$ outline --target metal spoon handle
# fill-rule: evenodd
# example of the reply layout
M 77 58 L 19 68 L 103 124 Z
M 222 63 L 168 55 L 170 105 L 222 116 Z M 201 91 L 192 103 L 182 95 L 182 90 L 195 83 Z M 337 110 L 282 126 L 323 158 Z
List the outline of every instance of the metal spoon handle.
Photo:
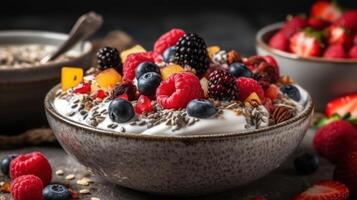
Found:
M 94 12 L 89 12 L 89 13 L 82 15 L 77 21 L 70 32 L 67 40 L 51 55 L 49 55 L 45 57 L 41 60 L 41 63 L 45 63 L 47 62 L 55 59 L 69 50 L 80 41 L 87 39 L 91 36 L 99 29 L 103 22 L 103 21 L 102 17 Z

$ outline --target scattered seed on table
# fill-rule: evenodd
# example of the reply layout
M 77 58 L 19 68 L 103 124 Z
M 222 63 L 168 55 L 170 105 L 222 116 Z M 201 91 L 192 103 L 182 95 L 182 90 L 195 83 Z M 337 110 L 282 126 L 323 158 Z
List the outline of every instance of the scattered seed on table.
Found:
M 68 175 L 64 178 L 67 180 L 71 180 L 75 179 L 75 175 L 71 174 Z
M 78 191 L 80 192 L 78 193 L 83 194 L 89 194 L 90 193 L 89 189 L 82 189 Z
M 64 171 L 62 170 L 58 170 L 54 173 L 56 173 L 56 175 L 60 176 L 64 175 Z
M 100 198 L 95 197 L 91 197 L 91 199 L 89 200 L 100 200 Z

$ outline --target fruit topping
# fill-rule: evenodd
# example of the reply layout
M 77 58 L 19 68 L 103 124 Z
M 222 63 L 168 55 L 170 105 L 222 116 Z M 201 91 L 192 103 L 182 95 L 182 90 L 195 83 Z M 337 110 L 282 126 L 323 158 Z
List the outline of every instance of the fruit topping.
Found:
M 109 116 L 111 120 L 118 123 L 122 123 L 127 122 L 132 119 L 135 115 L 134 109 L 131 103 L 128 101 L 121 98 L 115 98 L 117 99 L 113 99 L 109 105 Z
M 122 76 L 114 69 L 112 67 L 101 72 L 95 76 L 95 79 L 97 83 L 101 88 L 106 89 L 112 89 L 116 84 L 121 82 L 122 80 Z
M 221 50 L 219 46 L 211 46 L 207 48 L 207 51 L 210 59 L 213 60 L 214 55 L 216 54 Z
M 205 73 L 209 66 L 209 60 L 206 43 L 205 42 L 201 37 L 194 33 L 187 33 L 181 37 L 175 46 L 175 54 L 174 63 L 178 64 L 178 65 L 186 67 L 187 66 L 194 68 L 197 76 L 201 76 Z
M 265 91 L 265 97 L 270 98 L 272 100 L 274 100 L 278 98 L 280 89 L 279 88 L 279 87 L 274 84 L 270 84 L 268 88 Z
M 136 71 L 136 79 L 138 79 L 144 74 L 148 72 L 154 72 L 158 74 L 160 74 L 160 70 L 159 66 L 158 66 L 155 64 L 151 62 L 145 62 L 141 63 L 137 66 Z
M 236 80 L 236 86 L 239 92 L 239 98 L 237 98 L 241 101 L 245 101 L 253 92 L 258 96 L 260 100 L 259 102 L 262 103 L 265 101 L 264 92 L 264 91 L 260 85 L 257 81 L 251 78 L 243 77 L 241 77 Z
M 107 47 L 103 47 L 105 48 L 100 48 L 97 53 L 97 57 L 98 67 L 100 70 L 104 70 L 109 68 L 113 68 L 120 72 L 122 71 L 122 67 L 121 58 L 119 57 L 119 53 L 117 49 L 115 48 Z
M 164 51 L 163 56 L 163 58 L 166 63 L 172 63 L 174 61 L 175 51 L 176 53 L 175 48 L 175 46 L 173 46 L 168 48 Z
M 131 82 L 129 81 L 125 81 L 121 83 L 117 85 L 116 85 L 113 91 L 112 95 L 114 98 L 121 97 L 119 96 L 125 95 L 127 96 L 127 100 L 132 101 L 136 99 L 136 95 L 137 89 L 135 85 Z
M 33 152 L 31 153 L 18 155 L 15 159 L 11 161 L 10 168 L 10 175 L 12 180 L 13 180 L 23 175 L 30 175 L 28 174 L 34 175 L 38 177 L 42 180 L 43 185 L 46 185 L 50 183 L 52 178 L 52 170 L 50 165 L 47 159 L 42 153 L 38 152 Z
M 208 118 L 212 116 L 217 113 L 218 110 L 217 110 L 211 102 L 205 99 L 193 99 L 195 100 L 191 100 L 187 106 L 187 111 L 188 115 L 193 117 L 200 118 Z
M 179 29 L 171 29 L 170 31 L 165 33 L 159 37 L 159 39 L 155 42 L 154 47 L 154 52 L 156 52 L 160 54 L 163 54 L 164 51 L 170 47 L 174 46 L 177 42 L 185 33 L 183 30 Z
M 131 54 L 138 53 L 142 53 L 147 51 L 140 45 L 136 45 L 131 48 L 121 52 L 120 56 L 123 63 L 126 61 L 127 57 Z
M 16 155 L 10 155 L 3 157 L 1 160 L 0 165 L 1 171 L 3 174 L 4 175 L 9 177 L 10 164 L 12 160 L 16 158 L 18 156 Z
M 225 70 L 216 70 L 211 73 L 210 74 L 208 78 L 208 93 L 209 97 L 210 97 L 217 100 L 223 100 L 228 101 L 237 99 L 239 95 L 239 92 L 236 86 L 235 79 L 230 73 Z
M 301 96 L 299 89 L 296 86 L 292 85 L 282 85 L 280 89 L 282 93 L 288 95 L 289 98 L 293 99 L 293 100 L 298 102 L 299 100 L 300 102 Z
M 83 83 L 73 91 L 76 93 L 83 94 L 87 94 L 91 92 L 91 85 L 88 83 Z
M 11 193 L 13 200 L 42 200 L 44 199 L 42 194 L 43 186 L 41 179 L 36 176 L 32 175 L 24 175 L 17 178 L 12 182 L 11 187 Z
M 64 185 L 60 184 L 51 184 L 47 186 L 43 189 L 43 196 L 45 200 L 71 200 L 72 198 L 72 196 L 70 192 Z
M 278 106 L 274 108 L 272 114 L 271 113 L 271 118 L 275 125 L 276 124 L 277 124 L 287 120 L 293 117 L 294 115 L 294 111 L 291 107 L 285 106 Z
M 229 68 L 229 72 L 235 77 L 253 77 L 253 73 L 242 63 L 235 62 L 235 63 L 230 64 Z
M 234 50 L 232 50 L 228 52 L 227 55 L 227 64 L 237 63 L 238 62 L 242 62 L 242 59 L 238 52 Z
M 151 101 L 147 96 L 141 95 L 139 98 L 135 107 L 135 112 L 140 115 L 140 114 L 152 112 L 153 111 L 153 107 L 152 106 Z
M 347 122 L 342 120 L 338 120 L 330 123 L 324 126 L 317 131 L 314 137 L 313 142 L 316 151 L 322 156 L 329 160 L 330 162 L 335 163 L 344 155 L 348 152 L 353 150 L 357 150 L 357 131 L 351 124 Z
M 97 90 L 94 97 L 96 98 L 103 99 L 108 96 L 107 95 L 107 94 L 104 90 L 100 89 L 98 90 Z
M 157 89 L 156 93 L 157 101 L 160 106 L 165 109 L 177 109 L 186 108 L 187 105 L 191 100 L 204 98 L 204 92 L 201 87 L 199 79 L 193 74 L 188 72 L 184 72 L 182 73 L 176 73 L 172 75 L 166 80 L 161 82 L 160 86 Z
M 156 92 L 156 88 L 160 85 L 161 81 L 161 77 L 158 73 L 154 72 L 148 72 L 144 74 L 138 79 L 138 84 L 137 82 L 139 92 L 144 95 L 147 96 L 152 97 L 154 96 Z
M 352 119 L 353 118 L 357 118 L 357 93 L 340 97 L 339 97 L 331 101 L 327 104 L 325 112 L 328 117 L 330 117 L 334 114 L 337 114 L 342 117 L 348 114 L 349 113 Z
M 311 29 L 306 29 L 306 30 L 295 33 L 290 39 L 290 51 L 300 56 L 308 57 L 311 56 L 311 57 L 318 56 L 321 54 L 321 49 L 322 43 L 321 45 L 322 38 L 323 36 L 321 32 L 317 32 Z
M 172 74 L 176 73 L 180 73 L 186 71 L 181 66 L 174 64 L 170 64 L 172 65 L 169 65 L 163 68 L 161 68 L 161 72 L 162 80 L 167 80 Z
M 306 175 L 312 174 L 313 173 L 318 169 L 320 161 L 319 157 L 315 154 L 307 153 L 305 153 L 300 155 L 295 158 L 294 163 L 295 168 L 299 174 Z
M 256 94 L 258 93 L 252 92 L 244 101 L 244 103 L 248 106 L 253 105 L 262 104 L 262 102 L 258 95 Z
M 342 158 L 337 164 L 334 171 L 334 176 L 333 174 L 334 180 L 335 180 L 339 181 L 344 184 L 349 188 L 351 199 L 356 199 L 357 197 L 357 151 L 353 151 L 345 154 Z
M 124 63 L 123 68 L 124 79 L 130 81 L 132 81 L 135 77 L 135 73 L 137 66 L 141 63 L 146 62 L 150 62 L 155 63 L 155 61 L 154 54 L 151 52 L 144 52 L 142 53 L 137 53 L 131 54 L 129 55 Z
M 339 182 L 330 180 L 324 180 L 316 183 L 311 187 L 302 193 L 295 196 L 294 200 L 347 200 L 349 196 L 349 191 L 347 187 L 343 184 Z
M 67 67 L 63 67 L 61 70 L 61 84 L 62 90 L 66 90 L 76 86 L 83 81 L 83 73 L 84 73 L 82 68 Z

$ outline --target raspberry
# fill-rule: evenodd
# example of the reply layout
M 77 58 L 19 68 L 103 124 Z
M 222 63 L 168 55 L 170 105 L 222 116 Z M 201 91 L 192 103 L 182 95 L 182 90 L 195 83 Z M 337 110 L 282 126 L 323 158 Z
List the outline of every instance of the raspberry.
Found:
M 155 62 L 155 58 L 158 59 L 157 54 L 152 52 L 140 52 L 142 53 L 138 53 L 130 54 L 127 58 L 123 66 L 123 69 L 124 79 L 130 81 L 134 79 L 135 77 L 135 72 L 136 68 L 140 63 L 145 62 Z
M 232 100 L 237 99 L 238 95 L 238 91 L 236 87 L 235 80 L 235 79 L 230 73 L 225 70 L 216 70 L 211 73 L 210 74 L 208 78 L 208 93 L 209 97 L 219 100 Z
M 95 95 L 95 99 L 96 98 L 104 99 L 107 95 L 107 93 L 103 90 L 101 89 L 97 91 Z
M 117 85 L 113 91 L 112 95 L 114 98 L 125 95 L 127 96 L 127 100 L 132 101 L 136 99 L 137 99 L 136 92 L 137 94 L 137 89 L 135 85 L 131 82 L 129 81 L 125 81 Z
M 255 92 L 258 96 L 262 103 L 263 102 L 265 101 L 264 92 L 264 91 L 260 85 L 256 80 L 250 78 L 244 77 L 239 77 L 241 78 L 237 79 L 236 84 L 237 87 L 239 92 L 239 100 L 242 101 L 246 100 L 246 99 L 251 93 Z
M 153 51 L 161 55 L 162 55 L 165 50 L 170 47 L 175 45 L 177 42 L 185 33 L 183 30 L 179 29 L 171 29 L 170 31 L 160 36 L 159 39 L 155 42 Z
M 10 163 L 10 176 L 12 180 L 13 180 L 19 176 L 32 174 L 38 177 L 42 180 L 43 185 L 47 185 L 51 182 L 52 174 L 52 170 L 50 165 L 47 159 L 42 153 L 38 152 L 31 152 L 33 153 L 24 154 L 20 155 Z
M 196 99 L 204 98 L 204 92 L 200 84 L 199 80 L 194 74 L 187 72 L 181 73 L 176 73 L 172 75 L 166 80 L 161 83 L 156 92 L 158 104 L 163 108 L 168 109 L 176 109 L 185 108 L 191 100 Z
M 24 176 L 20 176 L 13 181 L 11 185 L 11 194 L 14 200 L 43 200 L 43 193 L 42 195 L 43 185 L 41 179 L 36 176 L 32 175 L 22 175 Z

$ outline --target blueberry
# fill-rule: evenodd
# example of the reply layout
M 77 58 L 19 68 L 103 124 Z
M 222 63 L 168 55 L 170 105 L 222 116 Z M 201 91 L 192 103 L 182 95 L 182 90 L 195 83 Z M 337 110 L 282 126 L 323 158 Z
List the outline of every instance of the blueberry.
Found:
M 119 98 L 112 100 L 110 104 L 109 105 L 109 116 L 112 121 L 119 123 L 127 122 L 128 121 L 135 116 L 135 114 L 134 109 L 132 105 L 129 101 Z
M 155 72 L 159 74 L 160 74 L 160 70 L 159 66 L 151 62 L 145 62 L 141 63 L 137 66 L 136 71 L 136 78 L 138 79 L 144 74 L 148 72 Z
M 43 195 L 45 200 L 71 200 L 71 194 L 69 190 L 64 186 L 60 184 L 49 184 L 51 185 L 47 185 L 43 190 Z
M 203 99 L 195 99 L 190 101 L 186 108 L 188 115 L 193 117 L 202 118 L 207 118 L 217 113 L 217 111 L 218 111 L 210 101 Z
M 161 81 L 161 76 L 155 72 L 148 72 L 141 76 L 138 80 L 138 89 L 140 93 L 146 96 L 154 96 L 156 92 L 156 88 L 160 85 Z
M 17 157 L 17 155 L 10 155 L 3 157 L 1 160 L 1 170 L 3 174 L 9 177 L 9 170 L 11 161 Z
M 300 101 L 301 96 L 298 88 L 292 85 L 285 85 L 280 88 L 281 92 L 283 92 L 283 93 L 288 95 L 289 97 L 295 101 Z
M 319 165 L 319 157 L 315 154 L 305 153 L 301 155 L 297 157 L 296 157 L 294 162 L 295 168 L 300 174 L 304 175 L 308 175 L 313 173 L 318 169 Z
M 175 46 L 173 46 L 168 48 L 164 51 L 163 55 L 164 61 L 167 63 L 169 63 L 173 62 L 175 54 Z
M 236 62 L 237 63 L 233 63 L 229 66 L 229 70 L 232 75 L 236 77 L 249 77 L 249 78 L 253 76 L 253 74 L 244 64 Z

